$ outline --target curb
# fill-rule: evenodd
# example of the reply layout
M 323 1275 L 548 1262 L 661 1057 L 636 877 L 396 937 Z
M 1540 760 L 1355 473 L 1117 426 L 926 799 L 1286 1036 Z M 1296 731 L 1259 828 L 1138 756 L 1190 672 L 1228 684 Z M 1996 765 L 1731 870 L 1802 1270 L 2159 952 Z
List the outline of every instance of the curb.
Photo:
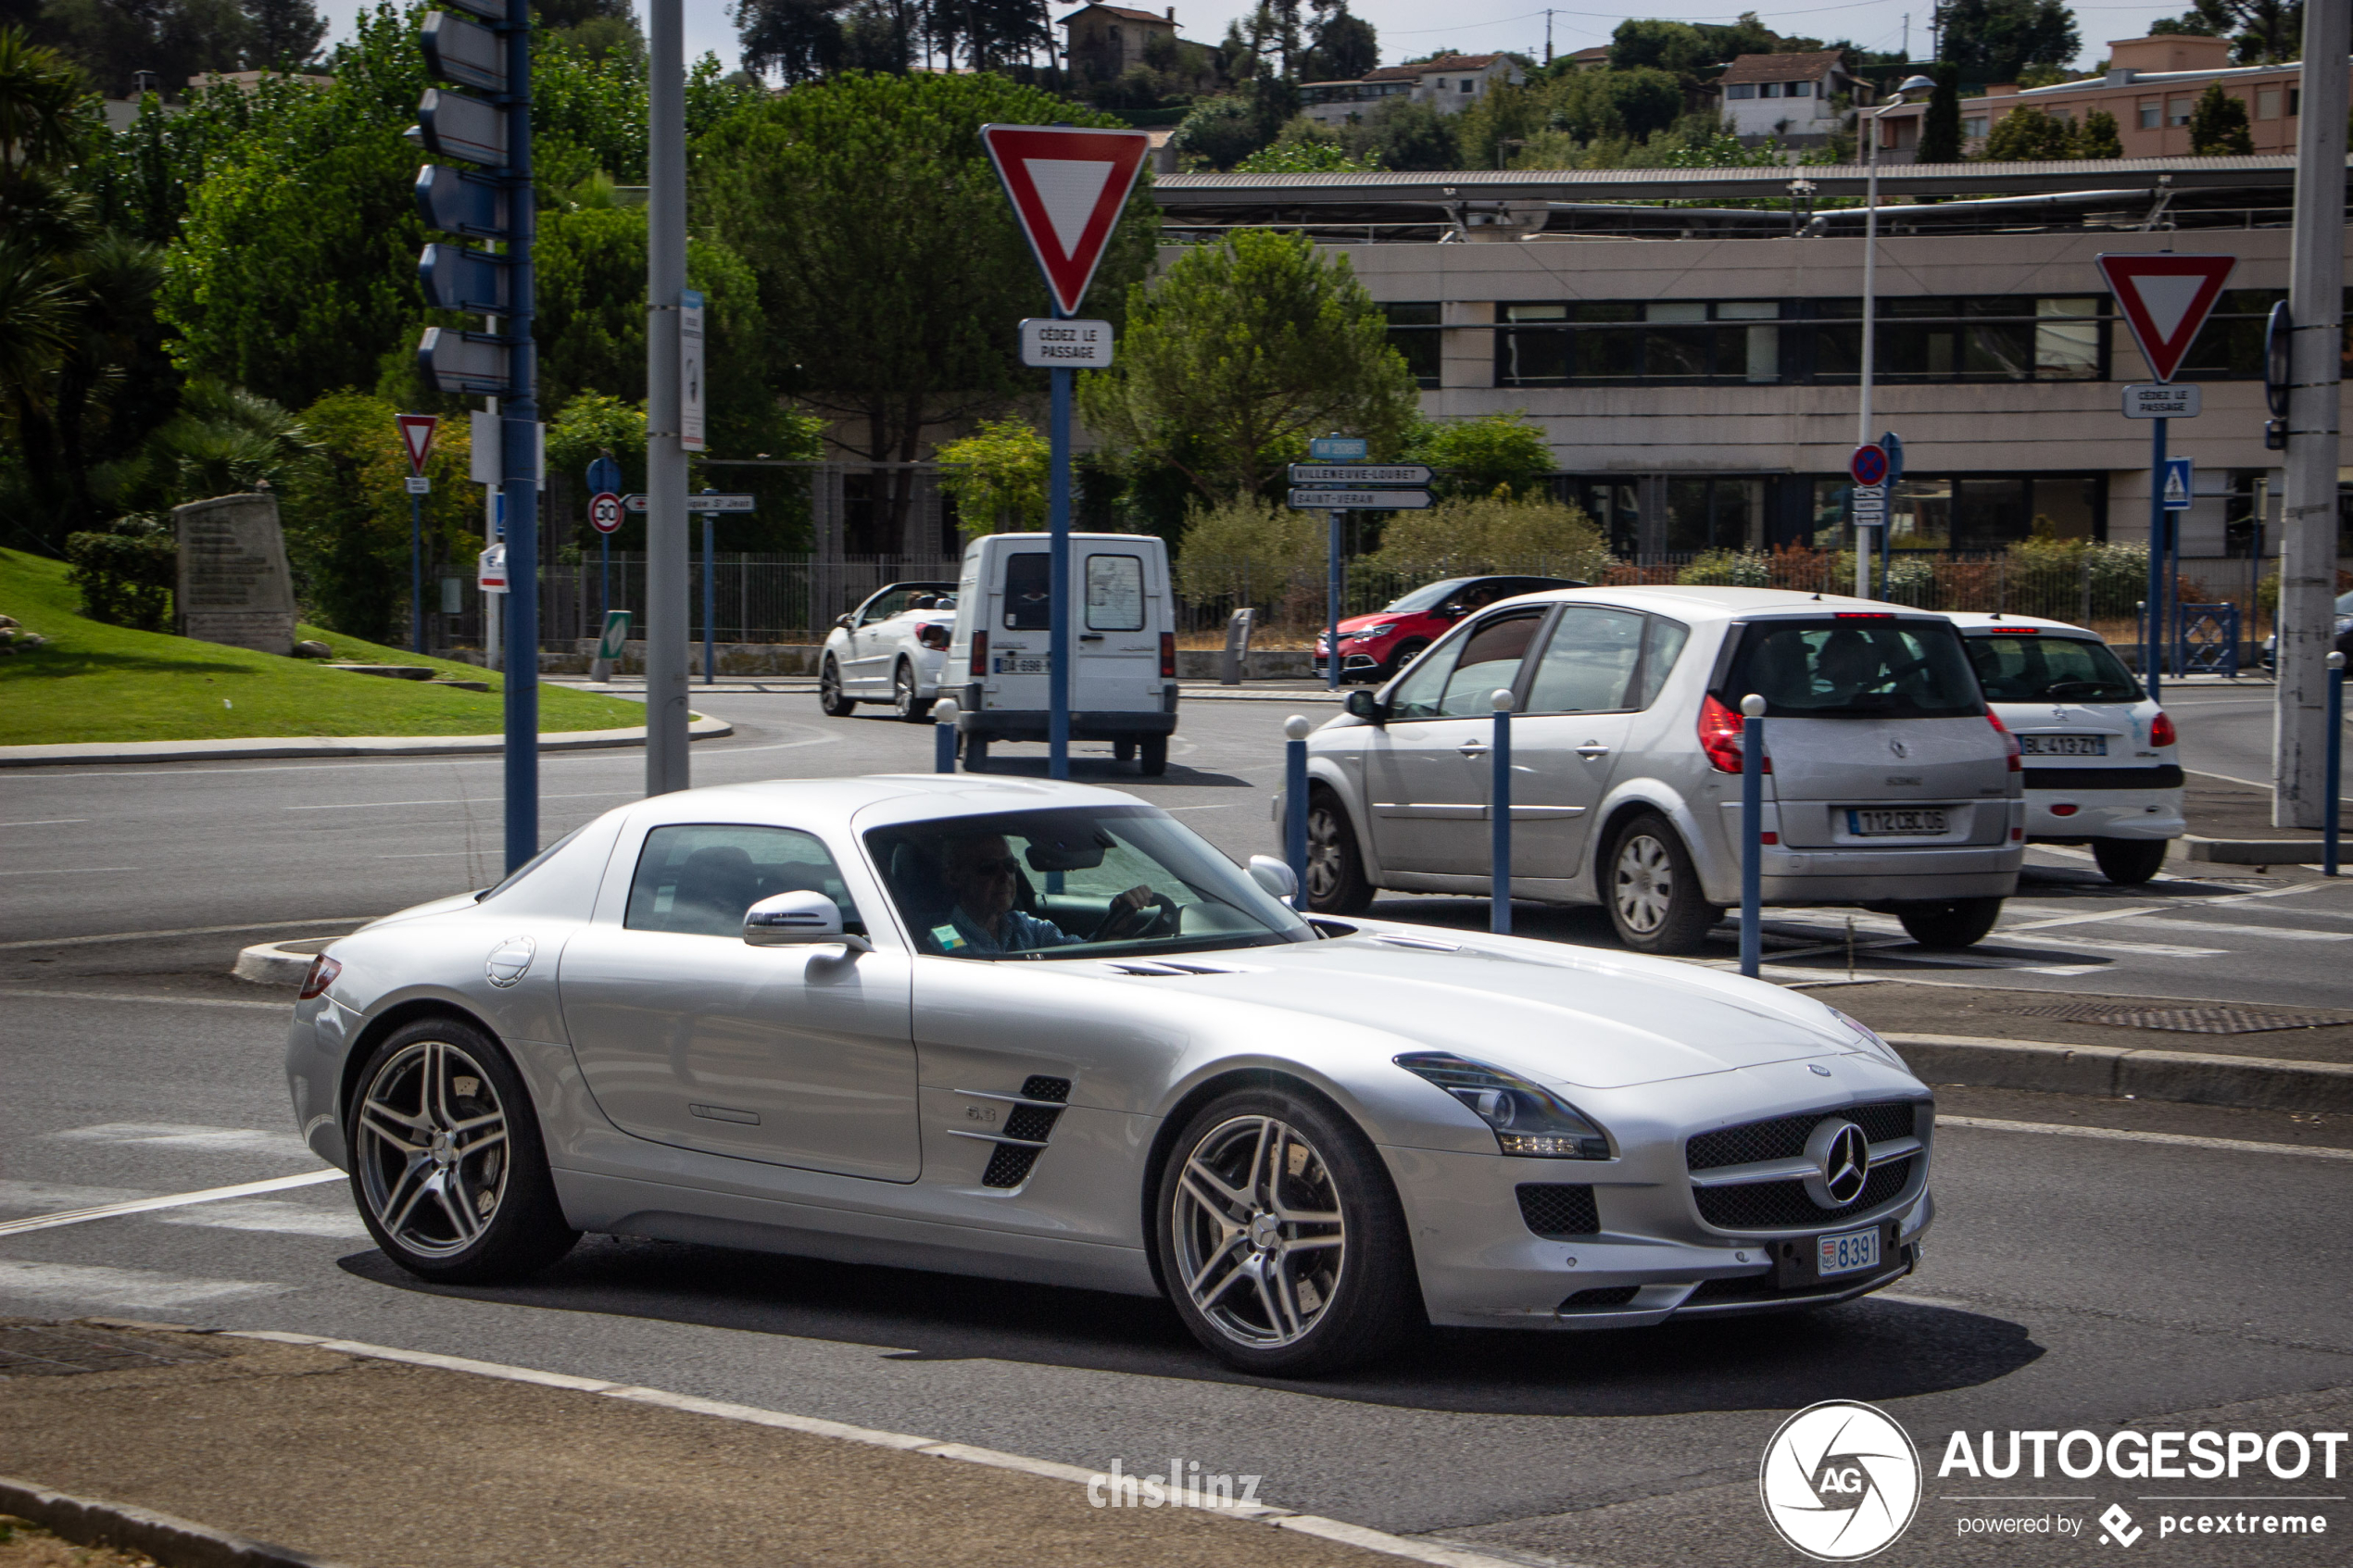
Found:
M 264 737 L 218 740 L 68 744 L 0 747 L 0 768 L 72 763 L 89 764 L 379 756 L 419 756 L 498 754 L 506 750 L 504 734 L 423 736 Z M 640 746 L 648 732 L 641 726 L 594 731 L 542 733 L 538 749 L 543 753 Z M 719 718 L 697 717 L 689 726 L 689 740 L 707 740 L 733 734 L 733 726 Z
M 1882 1035 L 1923 1081 L 2110 1098 L 2132 1098 L 2246 1108 L 2353 1113 L 2353 1066 L 2325 1062 L 2095 1046 L 2076 1046 L 1929 1035 L 1891 1034 Z
M 2221 839 L 2186 834 L 2178 841 L 2187 860 L 2229 864 L 2250 865 L 2295 864 L 2318 865 L 2323 862 L 2325 842 L 2320 838 L 2296 839 Z M 2353 843 L 2339 839 L 2340 857 L 2353 860 Z
M 313 958 L 339 936 L 283 940 L 249 946 L 240 951 L 230 973 L 235 978 L 258 985 L 298 987 L 308 972 Z
M 75 1497 L 0 1476 L 0 1511 L 14 1514 L 76 1544 L 140 1551 L 170 1568 L 335 1568 L 328 1562 L 299 1551 L 245 1538 L 153 1511 Z

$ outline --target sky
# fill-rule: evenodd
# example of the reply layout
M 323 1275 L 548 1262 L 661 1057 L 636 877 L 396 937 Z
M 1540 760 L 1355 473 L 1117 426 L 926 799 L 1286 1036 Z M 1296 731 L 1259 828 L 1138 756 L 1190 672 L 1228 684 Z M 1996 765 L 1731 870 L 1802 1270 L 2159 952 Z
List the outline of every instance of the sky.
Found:
M 1542 59 L 1546 20 L 1543 7 L 1529 8 L 1529 0 L 1460 0 L 1441 6 L 1416 0 L 1352 0 L 1351 8 L 1378 29 L 1383 63 L 1395 63 L 1449 46 L 1469 54 L 1512 49 Z M 1849 40 L 1861 48 L 1885 52 L 1903 46 L 1907 12 L 1912 58 L 1928 57 L 1930 0 L 1833 0 L 1785 9 L 1757 6 L 1759 19 L 1782 35 Z M 2166 4 L 2079 4 L 2072 6 L 2085 49 L 2076 63 L 2088 65 L 2105 56 L 2108 41 L 2143 36 L 2150 21 L 2189 11 L 2188 0 Z M 1606 43 L 1613 29 L 1627 17 L 1673 16 L 1676 19 L 1730 23 L 1740 14 L 1737 3 L 1718 13 L 1680 14 L 1667 6 L 1619 10 L 1554 8 L 1552 13 L 1553 47 L 1559 54 Z M 737 40 L 724 0 L 684 0 L 685 44 L 689 60 L 714 52 L 731 69 L 736 62 Z M 1254 10 L 1254 0 L 1177 0 L 1177 19 L 1184 38 L 1212 44 L 1221 39 L 1229 21 Z M 360 6 L 341 0 L 321 9 L 335 20 L 334 38 L 347 37 Z M 1076 0 L 1054 7 L 1057 20 L 1077 7 Z M 1166 9 L 1167 0 L 1144 0 L 1137 8 Z

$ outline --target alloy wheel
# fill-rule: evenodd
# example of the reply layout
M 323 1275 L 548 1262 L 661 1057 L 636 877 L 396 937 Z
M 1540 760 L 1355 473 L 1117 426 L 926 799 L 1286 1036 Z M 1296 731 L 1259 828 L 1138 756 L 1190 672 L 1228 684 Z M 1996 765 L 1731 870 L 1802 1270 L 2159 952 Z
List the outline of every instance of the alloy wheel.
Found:
M 1344 859 L 1347 851 L 1341 838 L 1347 830 L 1337 811 L 1327 805 L 1311 807 L 1307 827 L 1306 890 L 1310 902 L 1319 908 L 1327 907 L 1337 897 L 1347 872 Z
M 382 1230 L 402 1247 L 422 1257 L 446 1257 L 471 1247 L 493 1222 L 506 1195 L 510 1166 L 507 1112 L 483 1066 L 463 1047 L 447 1041 L 418 1040 L 385 1061 L 365 1090 L 356 1123 L 356 1160 L 366 1203 Z
M 1194 1310 L 1216 1331 L 1239 1345 L 1266 1350 L 1293 1345 L 1315 1329 L 1338 1295 L 1346 1261 L 1345 1228 L 1337 1182 L 1322 1153 L 1293 1126 L 1272 1116 L 1237 1116 L 1208 1130 L 1188 1157 L 1171 1201 L 1176 1271 Z
M 1664 924 L 1674 895 L 1672 861 L 1665 846 L 1649 833 L 1630 834 L 1620 847 L 1615 872 L 1614 897 L 1617 914 L 1627 927 L 1644 935 L 1655 932 Z

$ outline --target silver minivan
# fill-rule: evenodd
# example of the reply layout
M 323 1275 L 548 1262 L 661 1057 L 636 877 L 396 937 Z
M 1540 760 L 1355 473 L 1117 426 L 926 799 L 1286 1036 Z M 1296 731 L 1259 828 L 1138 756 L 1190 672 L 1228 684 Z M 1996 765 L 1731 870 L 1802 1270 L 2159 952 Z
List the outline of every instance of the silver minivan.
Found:
M 1870 601 L 1780 590 L 1660 586 L 1550 591 L 1503 601 L 1458 625 L 1380 690 L 1351 693 L 1347 712 L 1310 737 L 1308 903 L 1320 912 L 1362 912 L 1378 890 L 1489 894 L 1491 693 L 1514 693 L 1511 896 L 1536 901 L 1604 904 L 1626 945 L 1654 954 L 1697 952 L 1739 892 L 1742 696 L 1755 692 L 1768 699 L 1762 896 L 1769 905 L 1856 905 L 1890 913 L 1923 946 L 1967 947 L 1993 928 L 2024 858 L 2019 746 L 1990 711 L 1956 627 L 1943 616 Z

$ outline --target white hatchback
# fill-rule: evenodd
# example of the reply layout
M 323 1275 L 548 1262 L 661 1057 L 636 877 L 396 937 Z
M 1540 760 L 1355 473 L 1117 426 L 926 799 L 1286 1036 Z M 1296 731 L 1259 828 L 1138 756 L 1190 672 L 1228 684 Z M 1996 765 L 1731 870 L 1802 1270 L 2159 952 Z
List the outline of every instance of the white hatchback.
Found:
M 944 582 L 896 583 L 871 596 L 854 610 L 837 619 L 824 646 L 820 673 L 820 706 L 829 717 L 848 716 L 861 701 L 890 702 L 898 717 L 910 722 L 924 722 L 940 692 L 940 680 L 951 639 L 957 602 L 957 584 Z
M 2021 615 L 1977 612 L 1948 615 L 1961 632 L 1986 698 L 2021 746 L 2029 843 L 2088 846 L 2103 873 L 2113 883 L 2138 884 L 2158 874 L 2171 840 L 2186 832 L 2175 725 L 2095 631 L 2068 623 Z

